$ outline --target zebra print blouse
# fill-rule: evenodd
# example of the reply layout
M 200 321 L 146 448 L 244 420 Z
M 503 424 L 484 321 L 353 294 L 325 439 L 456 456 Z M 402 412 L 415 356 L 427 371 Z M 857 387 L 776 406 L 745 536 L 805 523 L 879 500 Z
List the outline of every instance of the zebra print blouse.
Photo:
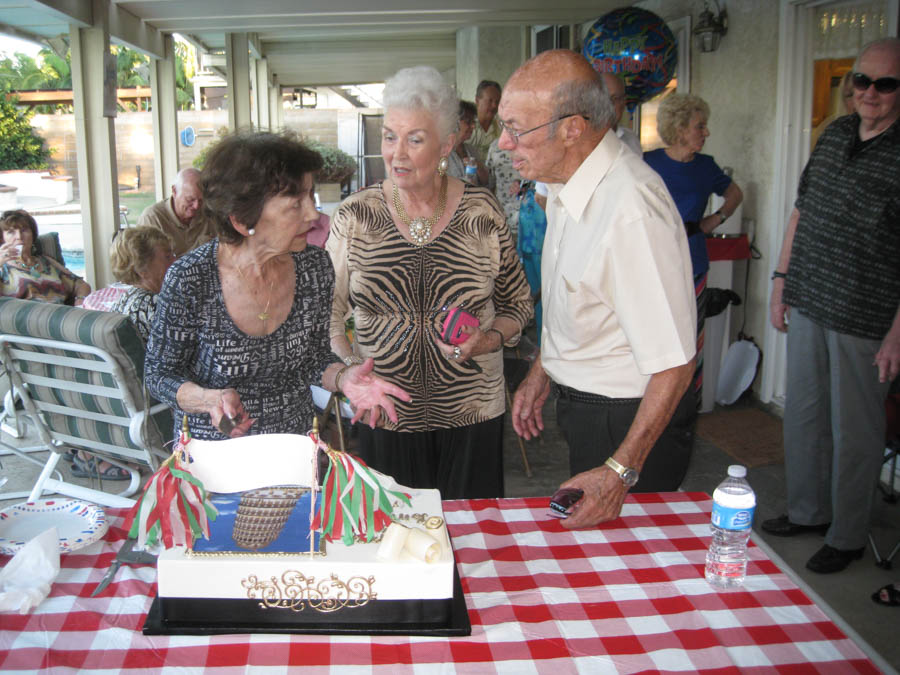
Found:
M 490 327 L 496 317 L 510 318 L 522 328 L 534 312 L 529 289 L 502 212 L 488 189 L 467 185 L 459 205 L 445 230 L 422 248 L 405 241 L 392 219 L 380 184 L 364 189 L 344 201 L 334 214 L 327 246 L 335 269 L 336 281 L 330 332 L 332 338 L 343 334 L 345 321 L 353 311 L 357 354 L 375 359 L 375 373 L 405 389 L 413 399 L 408 403 L 396 401 L 399 424 L 386 424 L 389 429 L 412 432 L 458 427 L 492 419 L 502 414 L 505 408 L 502 350 L 473 358 L 483 370 L 480 374 L 469 364 L 446 360 L 435 344 L 446 312 L 457 305 L 480 319 L 482 331 Z

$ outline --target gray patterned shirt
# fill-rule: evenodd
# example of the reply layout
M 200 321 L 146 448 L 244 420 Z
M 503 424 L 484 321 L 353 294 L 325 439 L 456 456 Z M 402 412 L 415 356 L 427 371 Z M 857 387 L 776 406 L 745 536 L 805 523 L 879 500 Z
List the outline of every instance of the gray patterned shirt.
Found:
M 801 177 L 796 204 L 800 217 L 793 243 L 783 298 L 785 303 L 800 310 L 812 320 L 828 329 L 863 338 L 880 339 L 887 333 L 900 304 L 900 120 L 870 141 L 860 142 L 858 135 L 860 118 L 855 114 L 838 119 L 830 125 L 820 139 Z

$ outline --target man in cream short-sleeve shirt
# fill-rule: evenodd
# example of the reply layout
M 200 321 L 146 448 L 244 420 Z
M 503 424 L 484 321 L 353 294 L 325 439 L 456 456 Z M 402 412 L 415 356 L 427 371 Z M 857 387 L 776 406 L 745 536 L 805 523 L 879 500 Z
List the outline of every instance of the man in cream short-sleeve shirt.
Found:
M 562 486 L 581 489 L 585 493 L 564 525 L 571 528 L 584 527 L 618 517 L 628 489 L 655 491 L 678 489 L 690 455 L 695 402 L 687 387 L 694 369 L 696 311 L 688 246 L 680 216 L 661 178 L 611 132 L 616 117 L 606 88 L 584 57 L 561 49 L 540 54 L 520 67 L 508 81 L 497 115 L 504 130 L 498 144 L 512 153 L 513 165 L 525 178 L 551 183 L 547 206 L 548 225 L 542 257 L 542 295 L 545 305 L 541 352 L 515 397 L 512 414 L 515 431 L 529 439 L 544 427 L 540 411 L 554 382 L 558 391 L 557 418 L 570 449 L 570 467 L 575 475 Z

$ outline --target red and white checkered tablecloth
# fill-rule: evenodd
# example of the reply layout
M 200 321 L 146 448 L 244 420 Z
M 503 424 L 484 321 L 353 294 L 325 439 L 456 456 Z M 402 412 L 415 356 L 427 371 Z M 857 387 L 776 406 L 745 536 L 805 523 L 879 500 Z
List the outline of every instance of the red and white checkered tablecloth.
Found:
M 112 561 L 123 537 L 120 511 L 109 511 L 113 525 L 104 541 L 61 557 L 63 567 L 48 599 L 29 615 L 0 614 L 0 670 L 7 672 L 43 669 L 101 672 L 140 670 L 166 673 L 214 666 L 230 672 L 285 673 L 292 667 L 307 666 L 306 672 L 417 674 L 435 672 L 509 673 L 706 672 L 879 672 L 858 647 L 756 546 L 751 544 L 748 577 L 741 590 L 714 592 L 702 577 L 705 552 L 709 539 L 710 498 L 701 492 L 629 496 L 621 518 L 589 531 L 569 532 L 547 514 L 547 498 L 444 502 L 444 508 L 456 553 L 472 626 L 472 636 L 449 638 L 279 635 L 143 636 L 140 631 L 156 587 L 154 567 L 121 567 L 114 582 L 95 599 L 89 596 Z

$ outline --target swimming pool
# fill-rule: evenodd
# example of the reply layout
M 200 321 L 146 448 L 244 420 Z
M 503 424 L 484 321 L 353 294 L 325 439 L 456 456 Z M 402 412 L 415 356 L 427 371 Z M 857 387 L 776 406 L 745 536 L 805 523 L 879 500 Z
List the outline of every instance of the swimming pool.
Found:
M 75 274 L 80 277 L 84 277 L 85 271 L 84 251 L 82 250 L 63 249 L 62 252 L 66 268 Z

